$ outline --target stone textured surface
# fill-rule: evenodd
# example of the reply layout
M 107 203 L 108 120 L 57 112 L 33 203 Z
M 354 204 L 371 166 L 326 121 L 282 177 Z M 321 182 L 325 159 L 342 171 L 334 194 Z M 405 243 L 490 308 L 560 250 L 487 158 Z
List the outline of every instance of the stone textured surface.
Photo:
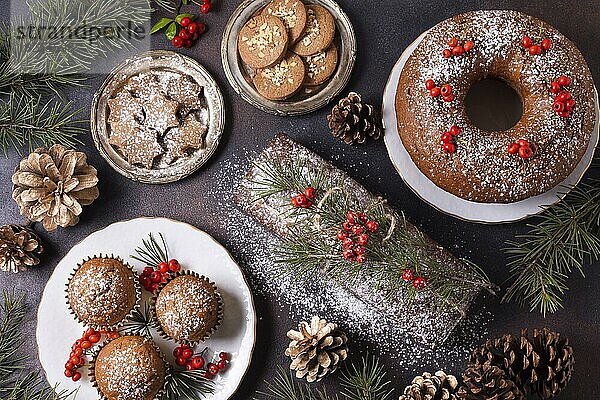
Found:
M 364 146 L 348 147 L 328 133 L 325 119 L 330 106 L 307 116 L 288 118 L 271 116 L 254 109 L 235 94 L 224 77 L 219 53 L 222 30 L 238 2 L 214 1 L 215 10 L 206 18 L 210 29 L 192 49 L 182 51 L 203 63 L 220 83 L 227 106 L 226 131 L 214 158 L 199 172 L 181 182 L 162 186 L 150 186 L 129 181 L 112 170 L 96 151 L 88 134 L 82 137 L 84 144 L 78 147 L 88 154 L 90 163 L 98 168 L 100 198 L 85 210 L 78 226 L 41 235 L 47 246 L 45 265 L 22 274 L 0 274 L 0 288 L 26 290 L 31 310 L 25 329 L 31 350 L 35 348 L 35 328 L 36 310 L 44 285 L 56 264 L 68 249 L 92 232 L 115 221 L 142 216 L 164 216 L 188 222 L 205 230 L 226 246 L 231 247 L 221 223 L 220 207 L 213 196 L 221 162 L 245 156 L 245 151 L 259 151 L 277 132 L 284 131 L 304 145 L 330 160 L 375 193 L 384 193 L 395 208 L 404 210 L 408 219 L 458 256 L 468 257 L 483 266 L 494 282 L 502 282 L 509 276 L 501 250 L 506 240 L 525 230 L 525 222 L 496 226 L 472 224 L 441 214 L 418 199 L 394 171 L 382 142 L 371 142 Z M 514 8 L 548 21 L 577 44 L 586 58 L 596 80 L 600 79 L 600 55 L 598 48 L 599 2 L 575 3 L 561 0 L 501 1 L 466 0 L 458 2 L 449 0 L 409 1 L 339 0 L 355 26 L 359 45 L 358 61 L 350 83 L 345 92 L 352 90 L 362 93 L 366 102 L 379 104 L 391 68 L 402 52 L 420 33 L 452 15 L 474 9 Z M 576 352 L 577 364 L 573 380 L 559 399 L 600 399 L 597 360 L 600 343 L 600 264 L 587 268 L 586 280 L 576 276 L 568 282 L 572 290 L 566 295 L 565 309 L 545 319 L 513 304 L 499 304 L 498 299 L 489 299 L 489 307 L 494 315 L 488 327 L 490 335 L 519 331 L 520 326 L 538 327 L 546 325 L 569 336 Z M 258 342 L 251 370 L 234 400 L 250 400 L 256 391 L 264 388 L 263 380 L 273 377 L 276 365 L 285 363 L 286 331 L 298 322 L 289 318 L 286 305 L 281 310 L 276 300 L 268 296 L 256 295 L 258 318 Z M 8 158 L 0 157 L 0 224 L 22 222 L 15 204 L 10 197 L 11 187 L 10 177 L 21 156 L 10 150 Z M 101 75 L 90 80 L 89 87 L 67 93 L 78 105 L 88 111 L 93 93 L 103 80 Z M 444 359 L 438 359 L 434 366 L 417 361 L 413 364 L 418 371 L 444 369 Z M 409 384 L 414 376 L 407 374 L 394 374 L 393 385 L 400 389 Z M 170 48 L 161 35 L 153 38 L 153 48 Z M 385 358 L 385 363 L 391 370 L 395 360 Z M 9 16 L 4 8 L 0 13 L 4 20 Z M 352 348 L 359 350 L 362 344 L 354 342 Z M 461 371 L 447 370 L 458 375 Z

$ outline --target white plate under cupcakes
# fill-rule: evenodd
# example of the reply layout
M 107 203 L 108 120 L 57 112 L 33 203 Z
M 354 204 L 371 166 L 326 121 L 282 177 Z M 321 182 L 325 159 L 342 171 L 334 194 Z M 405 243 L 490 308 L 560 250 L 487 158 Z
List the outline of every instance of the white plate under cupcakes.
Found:
M 209 277 L 217 286 L 223 298 L 223 320 L 218 330 L 202 345 L 216 352 L 225 351 L 230 353 L 231 361 L 227 369 L 216 377 L 214 393 L 205 397 L 210 400 L 225 400 L 231 398 L 239 386 L 250 364 L 255 344 L 256 317 L 251 292 L 240 269 L 227 251 L 209 235 L 190 225 L 163 218 L 139 218 L 113 224 L 90 235 L 71 249 L 59 263 L 45 287 L 39 308 L 36 334 L 41 364 L 49 382 L 58 383 L 62 389 L 78 389 L 78 399 L 87 400 L 98 399 L 98 393 L 88 378 L 87 366 L 79 370 L 84 378 L 74 383 L 63 375 L 65 362 L 73 342 L 86 329 L 72 317 L 65 301 L 65 285 L 75 266 L 89 255 L 98 254 L 118 254 L 133 266 L 138 273 L 145 267 L 129 257 L 150 233 L 163 234 L 170 255 L 177 258 L 184 269 Z M 167 359 L 173 364 L 172 352 L 176 344 L 162 338 L 154 330 L 153 337 Z M 142 301 L 149 301 L 150 294 L 145 292 Z
M 593 131 L 585 153 L 580 161 L 564 181 L 545 193 L 514 202 L 508 203 L 486 203 L 468 200 L 457 196 L 439 187 L 423 173 L 415 163 L 398 132 L 398 124 L 396 112 L 396 97 L 400 76 L 408 59 L 429 31 L 425 31 L 403 53 L 393 68 L 384 91 L 383 104 L 383 118 L 386 131 L 384 139 L 392 163 L 404 181 L 411 190 L 427 203 L 440 211 L 464 220 L 482 223 L 503 223 L 517 221 L 539 213 L 565 196 L 569 189 L 577 184 L 591 164 L 599 138 L 598 116 L 600 115 L 598 103 L 598 94 L 594 90 L 594 96 L 596 116 Z

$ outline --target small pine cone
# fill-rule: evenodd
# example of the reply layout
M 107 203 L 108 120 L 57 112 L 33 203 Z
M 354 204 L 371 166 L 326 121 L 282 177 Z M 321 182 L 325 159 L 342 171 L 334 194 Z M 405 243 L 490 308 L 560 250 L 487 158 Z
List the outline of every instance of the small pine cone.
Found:
M 513 335 L 505 335 L 501 338 L 489 340 L 482 346 L 471 352 L 469 366 L 489 365 L 496 366 L 504 370 L 509 378 L 526 391 L 534 393 L 541 399 L 550 399 L 556 396 L 567 384 L 571 378 L 574 364 L 573 350 L 566 338 L 561 338 L 559 334 L 546 328 L 540 330 L 534 330 L 533 338 L 530 338 L 526 329 L 522 330 L 520 337 Z
M 333 136 L 340 138 L 347 144 L 360 143 L 364 143 L 368 135 L 376 140 L 382 136 L 383 130 L 381 120 L 371 105 L 363 104 L 360 95 L 354 92 L 350 92 L 348 96 L 340 100 L 337 105 L 333 107 L 331 114 L 327 118 L 329 127 Z
M 415 377 L 410 386 L 405 387 L 404 394 L 400 396 L 400 400 L 456 400 L 456 390 L 458 386 L 458 380 L 452 375 L 447 375 L 442 371 L 438 371 L 433 375 L 427 372 L 420 376 Z
M 298 331 L 290 330 L 286 335 L 292 340 L 284 354 L 292 359 L 290 369 L 295 370 L 297 378 L 306 378 L 308 382 L 318 382 L 329 373 L 333 373 L 338 368 L 339 364 L 347 358 L 348 352 L 346 335 L 338 329 L 337 325 L 315 316 L 314 315 L 310 323 L 304 321 L 300 323 Z
M 12 177 L 13 187 L 13 192 L 12 196 L 20 208 L 20 213 L 32 221 L 41 222 L 46 230 L 50 231 L 54 230 L 59 226 L 64 227 L 76 225 L 82 210 L 82 206 L 91 204 L 99 195 L 97 173 L 96 169 L 88 164 L 84 153 L 66 149 L 63 145 L 55 145 L 48 149 L 39 148 L 22 160 Z
M 37 235 L 32 231 L 24 227 L 15 225 L 5 225 L 0 227 L 0 271 L 11 272 L 16 273 L 22 271 L 26 271 L 28 267 L 35 266 L 40 263 L 39 255 L 43 254 L 43 247 Z
M 514 382 L 508 379 L 504 371 L 497 367 L 493 366 L 478 366 L 469 368 L 463 373 L 463 384 L 458 391 L 458 398 L 462 400 L 525 400 L 523 394 Z

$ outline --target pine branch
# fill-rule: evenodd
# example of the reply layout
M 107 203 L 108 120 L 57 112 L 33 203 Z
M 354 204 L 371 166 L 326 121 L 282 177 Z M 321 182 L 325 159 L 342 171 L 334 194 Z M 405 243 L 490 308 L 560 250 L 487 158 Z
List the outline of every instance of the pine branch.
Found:
M 343 388 L 342 395 L 348 400 L 391 400 L 394 391 L 391 387 L 390 381 L 386 379 L 386 374 L 384 369 L 375 357 L 365 357 L 358 366 L 353 364 L 346 373 L 343 374 L 341 384 Z
M 271 381 L 266 381 L 267 387 L 267 392 L 259 392 L 257 393 L 267 399 L 280 400 L 339 400 L 338 396 L 332 397 L 328 396 L 326 391 L 322 390 L 321 391 L 313 389 L 310 385 L 304 383 L 296 382 L 291 372 L 286 372 L 283 367 L 279 366 L 275 378 Z
M 287 372 L 280 366 L 274 380 L 266 382 L 267 386 L 267 392 L 257 392 L 266 399 L 281 400 L 387 400 L 393 399 L 393 390 L 384 369 L 375 357 L 366 356 L 357 364 L 352 364 L 343 374 L 340 381 L 342 388 L 339 394 L 329 395 L 324 388 L 316 389 L 309 385 L 295 380 L 291 372 Z
M 61 390 L 56 387 L 49 387 L 42 376 L 34 372 L 27 373 L 23 371 L 30 357 L 29 355 L 16 355 L 24 344 L 24 339 L 19 332 L 27 312 L 27 308 L 23 301 L 23 295 L 17 295 L 13 292 L 2 291 L 2 304 L 0 304 L 0 313 L 2 317 L 0 328 L 0 400 L 60 400 L 75 399 L 76 392 Z
M 119 329 L 120 332 L 125 334 L 143 336 L 151 338 L 151 333 L 150 329 L 155 325 L 155 322 L 152 315 L 150 304 L 146 302 L 143 309 L 134 311 L 131 318 Z
M 213 393 L 215 389 L 215 386 L 213 381 L 204 377 L 204 371 L 199 370 L 173 371 L 167 376 L 165 387 L 165 391 L 160 400 L 199 400 L 204 398 Z
M 522 306 L 528 305 L 531 311 L 537 309 L 544 315 L 555 312 L 562 307 L 564 294 L 568 289 L 566 281 L 574 271 L 584 276 L 584 266 L 586 262 L 594 262 L 600 259 L 600 179 L 593 179 L 588 183 L 577 186 L 561 201 L 544 212 L 536 225 L 530 224 L 528 234 L 517 236 L 517 240 L 509 242 L 505 252 L 508 256 L 511 273 L 514 278 L 502 301 L 516 301 Z
M 182 4 L 181 0 L 155 0 L 155 3 L 166 11 L 172 13 L 177 13 L 180 8 Z
M 142 239 L 142 246 L 139 246 L 135 249 L 136 255 L 130 255 L 130 257 L 148 266 L 155 267 L 162 262 L 167 262 L 169 261 L 167 245 L 163 236 L 162 233 L 159 233 L 161 244 L 156 240 L 152 233 L 150 233 L 148 239 Z
M 7 101 L 0 104 L 0 146 L 6 155 L 9 146 L 17 150 L 26 145 L 30 151 L 39 146 L 48 146 L 58 143 L 71 147 L 80 141 L 75 137 L 84 131 L 79 125 L 85 121 L 77 120 L 81 110 L 72 111 L 71 102 L 63 104 L 57 101 L 43 101 L 41 97 L 29 97 L 21 95 L 11 95 Z

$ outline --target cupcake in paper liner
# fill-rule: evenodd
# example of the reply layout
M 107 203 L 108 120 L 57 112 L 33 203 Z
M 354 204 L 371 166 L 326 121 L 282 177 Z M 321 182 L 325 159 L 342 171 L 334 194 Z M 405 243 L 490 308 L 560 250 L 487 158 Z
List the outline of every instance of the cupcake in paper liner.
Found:
M 66 288 L 67 303 L 76 320 L 97 330 L 116 330 L 132 317 L 132 315 L 139 307 L 141 295 L 141 290 L 137 276 L 133 268 L 118 257 L 104 255 L 89 257 L 89 258 L 80 263 L 72 274 Z
M 157 288 L 152 300 L 152 311 L 157 325 L 157 329 L 161 336 L 179 343 L 186 343 L 193 346 L 208 339 L 219 327 L 223 318 L 223 305 L 222 298 L 215 284 L 207 278 L 192 271 L 182 271 L 170 277 Z
M 131 336 L 123 336 L 105 343 L 94 355 L 89 367 L 89 374 L 91 382 L 98 392 L 102 400 L 156 400 L 160 399 L 164 391 L 170 369 L 160 350 L 151 338 L 133 335 Z

